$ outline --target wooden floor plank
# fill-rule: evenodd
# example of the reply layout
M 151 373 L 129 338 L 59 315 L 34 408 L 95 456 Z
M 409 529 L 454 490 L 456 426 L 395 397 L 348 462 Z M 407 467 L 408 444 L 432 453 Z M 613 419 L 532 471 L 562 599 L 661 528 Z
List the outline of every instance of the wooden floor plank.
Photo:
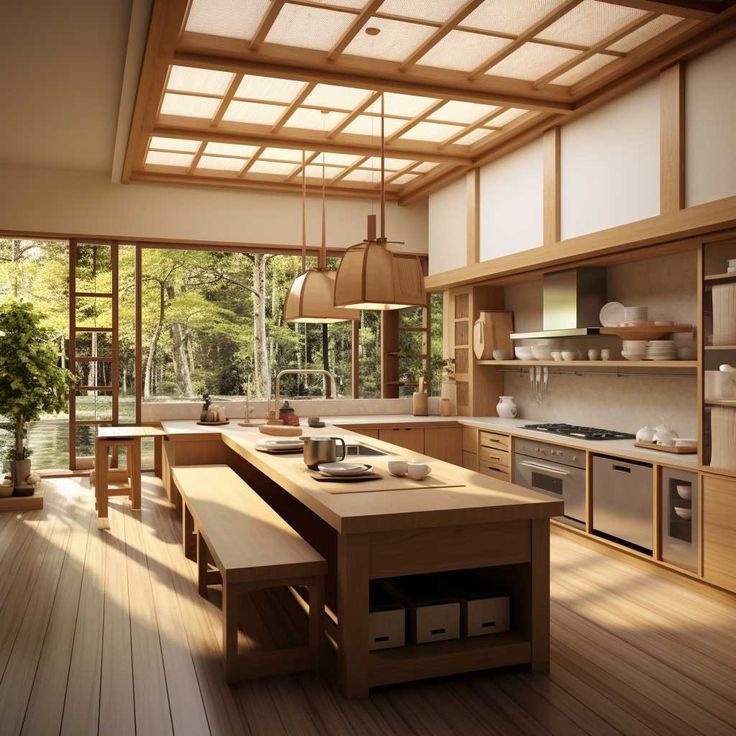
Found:
M 376 689 L 368 700 L 344 700 L 332 679 L 311 673 L 226 686 L 221 665 L 221 614 L 216 587 L 206 600 L 197 594 L 195 566 L 181 552 L 179 519 L 163 496 L 160 481 L 146 476 L 142 512 L 131 512 L 125 500 L 112 501 L 109 532 L 96 530 L 91 491 L 76 478 L 50 482 L 44 508 L 0 521 L 0 664 L 13 688 L 3 691 L 5 680 L 0 680 L 0 733 L 31 735 L 128 733 L 191 736 L 450 736 L 735 736 L 736 700 L 730 685 L 736 674 L 736 597 L 702 591 L 672 575 L 650 575 L 638 565 L 554 533 L 551 540 L 552 668 L 548 676 L 517 668 Z M 270 647 L 298 641 L 303 635 L 303 613 L 284 592 L 258 594 L 244 606 L 243 644 Z

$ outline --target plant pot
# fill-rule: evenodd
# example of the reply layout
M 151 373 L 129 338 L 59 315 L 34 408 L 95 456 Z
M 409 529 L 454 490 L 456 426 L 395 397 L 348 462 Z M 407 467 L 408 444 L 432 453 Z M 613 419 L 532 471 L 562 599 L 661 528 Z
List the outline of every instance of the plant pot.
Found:
M 4 478 L 0 484 L 0 498 L 6 498 L 12 496 L 13 492 L 13 487 L 12 483 L 5 483 Z
M 413 392 L 413 416 L 428 416 L 428 394 L 425 392 Z
M 31 485 L 26 483 L 26 479 L 31 473 L 31 459 L 19 460 L 11 461 L 10 466 L 11 476 L 13 481 L 14 491 L 14 495 L 19 496 L 32 496 L 35 488 Z

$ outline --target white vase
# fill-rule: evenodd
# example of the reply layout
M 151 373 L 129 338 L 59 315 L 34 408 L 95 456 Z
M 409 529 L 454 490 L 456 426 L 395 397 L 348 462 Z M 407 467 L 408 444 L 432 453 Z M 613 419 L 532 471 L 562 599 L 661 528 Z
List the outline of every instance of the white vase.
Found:
M 514 396 L 499 396 L 499 401 L 496 407 L 498 416 L 502 418 L 515 418 L 518 412 L 518 408 L 514 400 Z

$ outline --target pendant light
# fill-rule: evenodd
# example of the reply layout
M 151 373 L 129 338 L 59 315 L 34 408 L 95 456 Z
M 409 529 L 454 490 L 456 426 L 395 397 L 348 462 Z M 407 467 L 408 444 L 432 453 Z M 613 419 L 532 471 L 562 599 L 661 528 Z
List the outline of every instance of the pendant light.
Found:
M 284 321 L 288 323 L 332 323 L 360 319 L 360 311 L 334 306 L 334 295 L 336 272 L 327 268 L 326 241 L 325 168 L 324 152 L 322 162 L 322 237 L 317 268 L 306 269 L 306 169 L 305 152 L 302 151 L 302 273 L 291 283 L 284 305 Z
M 380 194 L 380 237 L 376 236 L 376 215 L 368 215 L 367 237 L 363 242 L 347 248 L 338 269 L 335 285 L 335 305 L 367 310 L 387 310 L 426 305 L 423 268 L 419 256 L 394 252 L 388 249 L 385 228 L 385 146 L 384 123 L 384 94 L 381 98 L 381 171 Z

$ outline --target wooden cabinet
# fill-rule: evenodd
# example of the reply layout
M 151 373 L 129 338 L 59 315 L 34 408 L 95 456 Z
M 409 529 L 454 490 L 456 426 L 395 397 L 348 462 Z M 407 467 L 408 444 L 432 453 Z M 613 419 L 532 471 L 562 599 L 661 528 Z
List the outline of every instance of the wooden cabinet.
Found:
M 457 465 L 462 465 L 462 433 L 460 427 L 426 427 L 424 431 L 424 454 Z
M 510 436 L 486 431 L 479 431 L 478 468 L 479 472 L 501 480 L 511 480 Z
M 736 478 L 729 478 L 711 475 L 702 475 L 703 506 L 703 571 L 705 579 L 709 582 L 736 592 Z
M 425 430 L 421 428 L 410 427 L 393 427 L 391 428 L 382 428 L 378 430 L 378 439 L 388 442 L 418 453 L 424 453 L 425 449 Z

